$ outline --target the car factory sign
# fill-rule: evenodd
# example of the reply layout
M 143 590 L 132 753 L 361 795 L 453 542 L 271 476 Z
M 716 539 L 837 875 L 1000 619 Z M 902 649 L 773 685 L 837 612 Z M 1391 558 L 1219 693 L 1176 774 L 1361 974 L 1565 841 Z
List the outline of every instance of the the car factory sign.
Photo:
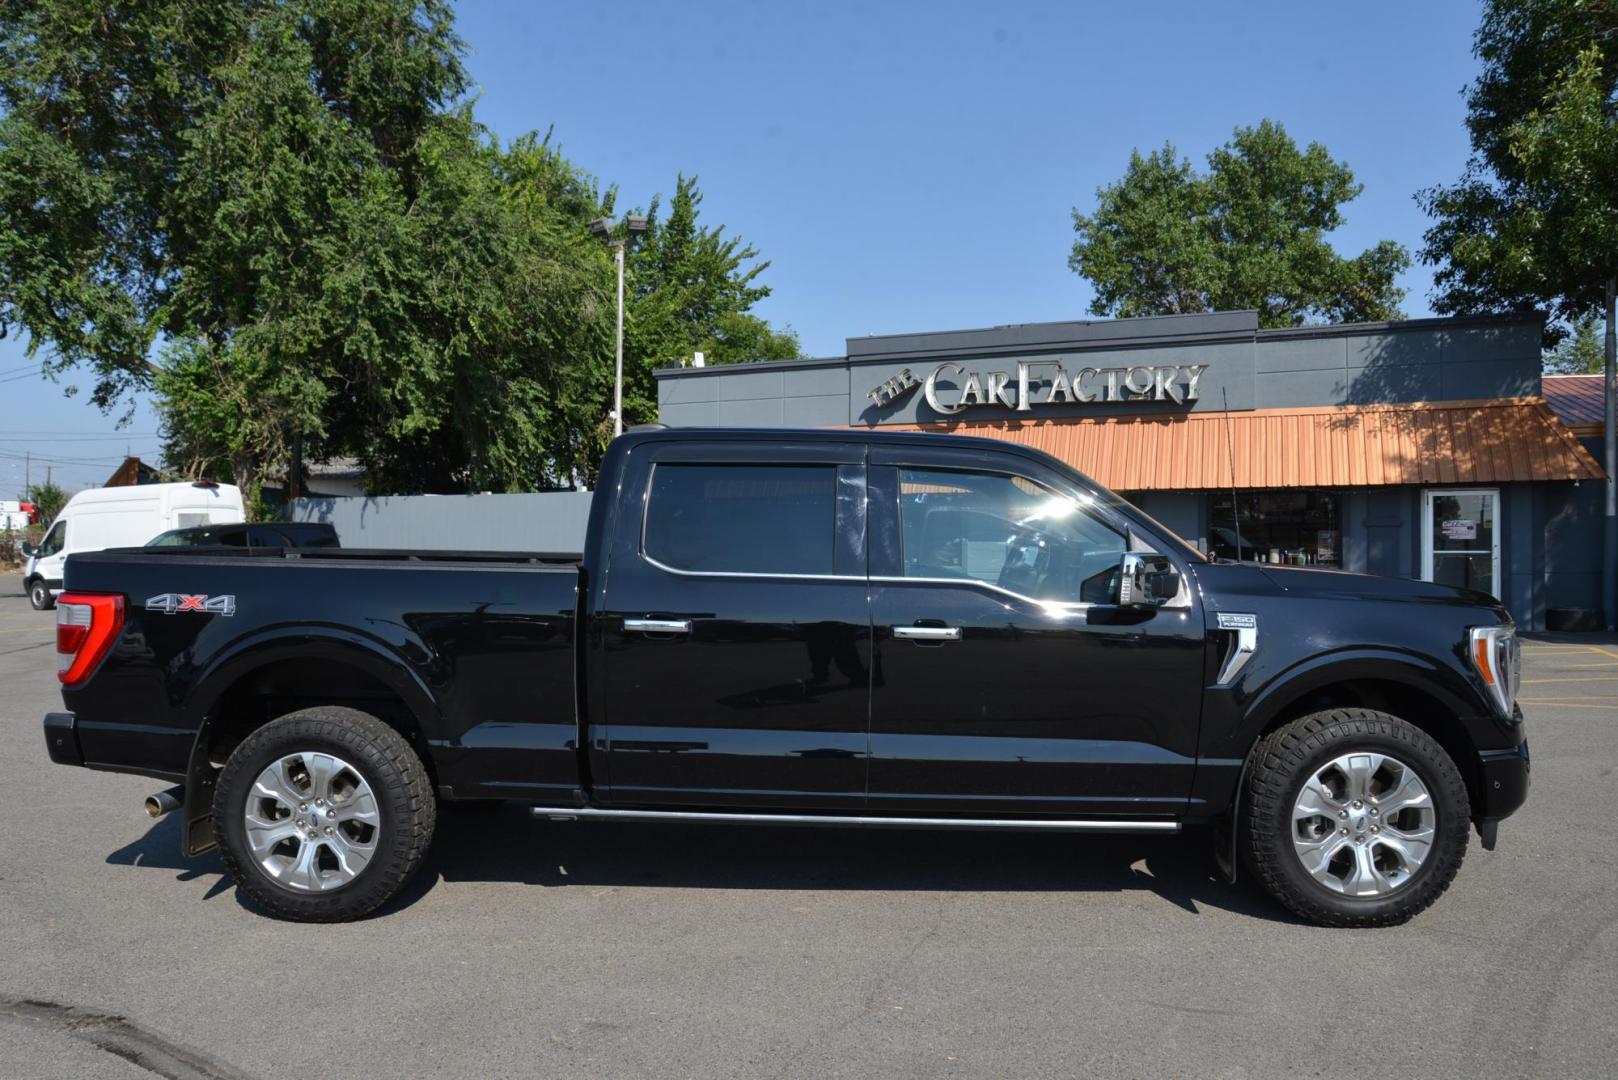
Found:
M 968 408 L 998 406 L 1026 413 L 1037 406 L 1099 402 L 1158 401 L 1181 403 L 1197 401 L 1199 380 L 1208 365 L 1165 365 L 1068 369 L 1058 361 L 1021 361 L 1010 371 L 999 370 L 979 372 L 954 362 L 940 363 L 923 379 L 918 380 L 908 367 L 873 389 L 866 395 L 877 407 L 885 407 L 920 386 L 928 406 L 940 414 L 957 414 Z

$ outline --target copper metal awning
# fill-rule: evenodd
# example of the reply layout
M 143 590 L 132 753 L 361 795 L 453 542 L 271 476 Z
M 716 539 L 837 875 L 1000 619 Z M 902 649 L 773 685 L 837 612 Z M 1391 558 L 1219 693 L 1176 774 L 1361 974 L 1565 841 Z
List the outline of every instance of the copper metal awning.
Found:
M 1572 375 L 1547 375 L 1542 378 L 1543 394 L 1552 411 L 1579 437 L 1600 436 L 1604 428 L 1604 376 L 1599 374 L 1576 374 Z
M 966 420 L 949 423 L 885 426 L 881 430 L 935 431 L 1000 438 L 1037 448 L 1066 461 L 1109 488 L 1126 491 L 1247 488 L 1326 488 L 1390 485 L 1430 485 L 1603 479 L 1603 470 L 1541 397 L 1390 405 L 1340 406 L 1031 420 Z

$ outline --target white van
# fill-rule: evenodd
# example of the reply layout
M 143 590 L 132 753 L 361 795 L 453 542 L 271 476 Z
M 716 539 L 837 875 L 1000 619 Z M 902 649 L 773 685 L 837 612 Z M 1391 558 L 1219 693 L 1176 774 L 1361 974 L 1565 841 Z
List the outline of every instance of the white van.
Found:
M 68 501 L 38 547 L 24 552 L 29 556 L 24 572 L 24 586 L 35 610 L 49 609 L 61 592 L 65 561 L 71 553 L 111 548 L 143 546 L 160 533 L 176 528 L 201 525 L 238 523 L 246 520 L 240 488 L 208 482 L 135 485 L 79 491 Z

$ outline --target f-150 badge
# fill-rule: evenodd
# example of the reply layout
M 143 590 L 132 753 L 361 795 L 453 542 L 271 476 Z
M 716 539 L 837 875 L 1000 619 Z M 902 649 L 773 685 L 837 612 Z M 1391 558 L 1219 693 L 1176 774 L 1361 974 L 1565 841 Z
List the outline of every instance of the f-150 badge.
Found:
M 235 597 L 231 594 L 217 596 L 169 593 L 147 598 L 144 609 L 169 615 L 191 612 L 227 616 L 233 616 L 236 610 Z

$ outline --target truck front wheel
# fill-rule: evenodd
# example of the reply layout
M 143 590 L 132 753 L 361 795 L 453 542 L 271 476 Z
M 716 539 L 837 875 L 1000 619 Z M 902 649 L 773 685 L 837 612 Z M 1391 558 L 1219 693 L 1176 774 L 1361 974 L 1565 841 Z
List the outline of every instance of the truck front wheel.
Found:
M 54 599 L 46 581 L 42 578 L 34 578 L 28 584 L 27 590 L 31 606 L 36 611 L 48 610 L 54 606 Z
M 1293 912 L 1318 925 L 1345 927 L 1387 926 L 1402 923 L 1434 903 L 1450 885 L 1461 864 L 1468 842 L 1470 808 L 1465 784 L 1449 755 L 1419 728 L 1386 713 L 1358 708 L 1323 711 L 1298 718 L 1264 738 L 1256 749 L 1249 775 L 1245 812 L 1247 860 L 1271 893 Z
M 323 706 L 288 714 L 251 733 L 232 753 L 217 780 L 213 821 L 223 860 L 241 890 L 259 907 L 274 916 L 297 921 L 326 922 L 361 918 L 394 896 L 419 867 L 434 831 L 436 806 L 429 779 L 420 759 L 398 732 L 371 715 L 350 708 Z

